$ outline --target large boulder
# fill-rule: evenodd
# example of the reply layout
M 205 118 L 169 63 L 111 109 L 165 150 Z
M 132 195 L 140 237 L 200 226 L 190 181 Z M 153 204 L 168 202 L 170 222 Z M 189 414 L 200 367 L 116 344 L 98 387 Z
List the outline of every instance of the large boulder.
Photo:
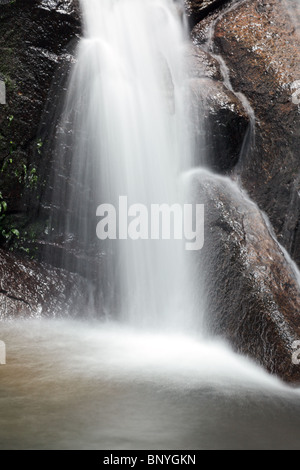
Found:
M 215 16 L 197 25 L 193 32 L 193 38 L 199 44 L 203 43 L 211 25 L 216 21 L 213 37 L 214 51 L 222 56 L 229 69 L 229 73 L 234 90 L 243 93 L 252 105 L 256 116 L 256 134 L 253 149 L 245 154 L 238 168 L 242 183 L 251 196 L 268 215 L 279 239 L 299 265 L 300 261 L 300 181 L 299 177 L 300 171 L 299 149 L 300 145 L 300 116 L 299 109 L 300 71 L 299 52 L 300 48 L 299 21 L 299 2 L 295 0 L 284 1 L 278 0 L 250 0 L 236 3 L 235 7 L 222 12 L 217 21 Z
M 68 273 L 62 270 L 50 268 L 47 266 L 33 261 L 21 259 L 10 253 L 0 250 L 0 319 L 4 319 L 20 317 L 22 318 L 57 317 L 70 315 L 73 319 L 77 316 L 81 316 L 85 313 L 88 300 L 86 294 L 88 291 L 86 282 L 80 276 Z
M 206 324 L 209 333 L 226 339 L 237 352 L 244 354 L 258 362 L 271 373 L 290 383 L 300 383 L 300 367 L 293 364 L 293 342 L 300 339 L 300 298 L 299 275 L 293 263 L 277 242 L 264 217 L 257 207 L 238 187 L 235 183 L 225 177 L 218 177 L 204 171 L 196 170 L 191 177 L 190 185 L 193 203 L 205 203 L 205 242 L 202 250 L 192 253 L 192 260 L 194 267 L 195 287 L 199 294 L 198 302 L 202 305 L 205 298 Z

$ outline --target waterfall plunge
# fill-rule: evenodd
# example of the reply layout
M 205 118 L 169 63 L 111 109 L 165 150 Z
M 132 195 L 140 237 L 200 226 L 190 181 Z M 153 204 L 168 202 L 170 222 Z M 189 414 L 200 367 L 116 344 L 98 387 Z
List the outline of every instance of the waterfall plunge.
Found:
M 140 332 L 111 323 L 95 328 L 95 323 L 36 319 L 28 322 L 3 322 L 1 337 L 9 347 L 9 366 L 2 370 L 0 448 L 7 449 L 162 449 L 298 448 L 299 444 L 299 392 L 286 388 L 247 359 L 237 356 L 219 341 L 195 340 L 189 335 Z M 130 202 L 166 202 L 180 199 L 180 189 L 176 186 L 181 166 L 189 166 L 190 152 L 184 129 L 185 120 L 182 59 L 183 33 L 175 8 L 171 0 L 81 0 L 85 19 L 85 37 L 80 41 L 78 58 L 69 80 L 67 100 L 59 127 L 54 169 L 53 208 L 65 205 L 66 215 L 52 222 L 58 232 L 64 235 L 64 242 L 72 247 L 73 234 L 80 240 L 83 250 L 88 254 L 96 238 L 96 206 L 103 202 L 115 203 L 119 195 L 127 194 Z M 184 325 L 195 323 L 189 313 L 191 295 L 185 303 L 179 287 L 188 285 L 179 278 L 183 271 L 180 246 L 169 242 L 155 244 L 113 241 L 100 248 L 117 256 L 107 256 L 107 264 L 99 264 L 98 278 L 107 277 L 104 302 L 109 315 L 122 317 L 128 324 L 156 324 L 159 316 L 168 324 L 178 315 Z M 60 263 L 69 269 L 84 271 L 79 258 L 77 267 L 65 256 Z M 234 185 L 230 180 L 216 176 L 225 186 Z M 243 197 L 235 185 L 231 188 L 238 198 Z M 180 296 L 185 310 L 180 312 Z M 114 268 L 111 262 L 114 257 L 117 261 Z M 118 283 L 114 272 L 120 273 Z
M 185 108 L 186 94 L 184 84 L 185 74 L 183 57 L 185 36 L 178 4 L 170 0 L 81 0 L 84 22 L 84 35 L 79 44 L 77 61 L 71 73 L 65 107 L 60 125 L 61 133 L 59 140 L 60 161 L 54 186 L 54 201 L 65 201 L 67 213 L 60 222 L 60 230 L 65 234 L 76 234 L 85 251 L 95 241 L 96 209 L 99 204 L 108 203 L 118 207 L 119 196 L 127 196 L 129 204 L 142 204 L 150 208 L 151 204 L 171 204 L 181 202 L 180 175 L 182 169 L 188 167 L 191 159 L 190 141 Z M 177 324 L 180 318 L 186 327 L 191 319 L 186 302 L 188 282 L 183 282 L 186 275 L 183 244 L 175 240 L 145 241 L 114 240 L 102 242 L 101 249 L 107 254 L 99 267 L 99 279 L 106 275 L 100 305 L 108 317 L 117 317 L 135 325 Z M 62 177 L 62 173 L 70 175 L 68 182 Z

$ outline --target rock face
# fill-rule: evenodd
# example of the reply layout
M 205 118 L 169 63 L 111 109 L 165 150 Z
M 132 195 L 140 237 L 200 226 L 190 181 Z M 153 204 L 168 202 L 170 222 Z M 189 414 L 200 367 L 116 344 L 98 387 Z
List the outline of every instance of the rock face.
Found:
M 193 45 L 187 49 L 186 56 L 189 77 L 188 86 L 190 97 L 190 114 L 193 127 L 194 145 L 194 166 L 205 166 L 220 173 L 229 173 L 235 166 L 239 159 L 250 124 L 249 117 L 241 101 L 224 83 L 220 65 L 216 58 L 199 46 Z
M 271 234 L 269 229 L 257 206 L 246 197 L 231 180 L 214 176 L 206 172 L 196 171 L 191 179 L 193 202 L 205 203 L 205 244 L 202 250 L 193 254 L 196 283 L 202 286 L 198 296 L 204 296 L 206 303 L 208 332 L 228 340 L 235 350 L 250 357 L 266 368 L 271 374 L 275 374 L 287 382 L 300 383 L 300 367 L 292 364 L 293 342 L 300 339 L 300 295 L 299 280 L 293 266 Z
M 0 50 L 1 56 L 0 73 L 6 85 L 6 105 L 0 105 L 0 163 L 1 177 L 0 188 L 1 198 L 7 205 L 7 215 L 11 216 L 5 231 L 10 231 L 12 227 L 17 227 L 20 232 L 23 226 L 27 223 L 32 211 L 24 197 L 25 193 L 35 192 L 38 181 L 38 160 L 42 158 L 42 152 L 45 142 L 38 138 L 38 131 L 42 114 L 56 69 L 64 63 L 68 64 L 71 59 L 67 45 L 80 33 L 79 9 L 77 0 L 17 0 L 13 2 L 0 2 Z M 4 224 L 2 219 L 0 226 L 2 232 Z M 31 200 L 37 205 L 36 196 Z
M 39 204 L 40 189 L 47 181 L 41 180 L 39 168 L 46 168 L 51 162 L 46 160 L 49 156 L 44 150 L 47 146 L 47 141 L 53 137 L 48 133 L 40 134 L 41 119 L 48 111 L 46 104 L 51 87 L 56 88 L 56 95 L 60 94 L 64 85 L 61 77 L 68 69 L 73 60 L 72 51 L 81 32 L 81 23 L 78 0 L 17 0 L 13 2 L 0 2 L 0 50 L 1 54 L 0 75 L 6 86 L 6 104 L 0 104 L 0 169 L 1 173 L 0 186 L 0 243 L 7 239 L 13 249 L 29 251 L 34 247 L 33 253 L 37 253 L 37 237 L 45 228 L 42 223 L 37 222 L 35 209 Z M 87 283 L 78 276 L 31 261 L 23 260 L 1 250 L 0 287 L 0 318 L 20 316 L 28 317 L 65 315 L 71 312 L 73 316 L 80 315 L 86 302 Z
M 184 0 L 187 14 L 191 26 L 195 25 L 198 22 L 216 9 L 226 3 L 230 0 Z
M 189 85 L 191 97 L 191 111 L 192 121 L 194 128 L 193 133 L 195 137 L 195 166 L 203 165 L 211 169 L 220 173 L 227 173 L 231 171 L 238 162 L 240 156 L 250 123 L 249 117 L 238 98 L 220 81 L 216 81 L 209 78 L 196 78 L 190 80 Z
M 243 184 L 251 196 L 268 215 L 279 239 L 299 265 L 300 261 L 300 234 L 299 230 L 300 208 L 300 161 L 298 156 L 300 144 L 300 101 L 299 97 L 300 83 L 300 63 L 298 59 L 300 47 L 299 22 L 299 3 L 294 0 L 285 1 L 275 0 L 251 0 L 237 3 L 235 8 L 223 13 L 216 22 L 214 37 L 214 50 L 223 57 L 229 69 L 231 81 L 234 89 L 245 94 L 254 109 L 256 117 L 256 138 L 253 150 L 247 153 L 239 165 L 238 170 Z M 211 22 L 216 20 L 215 16 L 197 25 L 193 33 L 194 40 L 201 44 Z
M 54 317 L 70 315 L 73 317 L 80 316 L 85 312 L 87 303 L 87 297 L 82 293 L 87 292 L 87 286 L 85 281 L 80 277 L 58 269 L 51 269 L 45 265 L 40 264 L 33 261 L 22 260 L 7 252 L 0 250 L 0 319 L 14 318 L 19 317 L 23 318 Z

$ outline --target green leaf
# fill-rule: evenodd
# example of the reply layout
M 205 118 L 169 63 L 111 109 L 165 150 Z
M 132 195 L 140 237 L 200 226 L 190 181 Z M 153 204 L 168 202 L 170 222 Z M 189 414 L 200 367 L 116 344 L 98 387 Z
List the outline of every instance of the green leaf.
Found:
M 20 232 L 16 229 L 12 229 L 11 232 L 13 234 L 18 238 L 20 237 Z

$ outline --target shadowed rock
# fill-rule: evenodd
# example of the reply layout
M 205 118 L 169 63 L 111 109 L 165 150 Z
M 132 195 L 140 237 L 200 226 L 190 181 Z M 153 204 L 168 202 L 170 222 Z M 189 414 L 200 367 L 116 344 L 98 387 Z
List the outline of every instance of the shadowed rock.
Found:
M 43 156 L 43 151 L 48 135 L 43 141 L 39 139 L 38 132 L 41 118 L 55 72 L 59 66 L 68 65 L 72 59 L 68 51 L 67 46 L 81 31 L 78 0 L 17 0 L 13 2 L 0 3 L 0 74 L 5 82 L 7 101 L 6 105 L 0 105 L 0 168 L 1 174 L 0 191 L 7 204 L 7 214 L 11 214 L 10 226 L 17 226 L 20 231 L 33 213 L 32 204 L 39 204 L 35 195 L 30 202 L 31 207 L 26 207 L 24 196 L 25 192 L 31 193 L 36 183 L 36 178 L 41 179 L 37 172 L 39 163 Z M 35 176 L 30 180 L 30 174 Z M 44 184 L 43 180 L 38 182 Z
M 238 98 L 220 81 L 216 81 L 209 78 L 197 78 L 189 81 L 189 85 L 191 97 L 190 105 L 193 128 L 193 133 L 195 137 L 195 165 L 204 165 L 218 172 L 225 173 L 233 169 L 238 162 L 249 124 L 249 118 Z
M 300 384 L 300 367 L 292 364 L 293 342 L 300 339 L 300 294 L 298 274 L 292 263 L 272 236 L 264 218 L 256 205 L 245 196 L 231 180 L 214 176 L 206 172 L 195 171 L 190 180 L 194 202 L 205 204 L 205 247 L 197 254 L 193 253 L 196 280 L 200 298 L 204 296 L 207 306 L 207 327 L 210 333 L 226 339 L 235 350 L 250 357 L 266 368 L 271 374 L 275 374 L 287 382 Z
M 87 283 L 80 276 L 68 273 L 62 270 L 50 268 L 45 265 L 37 263 L 33 261 L 19 259 L 10 253 L 0 250 L 0 319 L 22 317 L 20 318 L 54 317 L 71 315 L 72 317 L 81 316 L 83 312 L 86 312 L 87 298 L 85 294 L 87 291 Z
M 204 18 L 209 14 L 224 4 L 225 4 L 230 0 L 185 0 L 186 11 L 191 27 L 192 27 Z

